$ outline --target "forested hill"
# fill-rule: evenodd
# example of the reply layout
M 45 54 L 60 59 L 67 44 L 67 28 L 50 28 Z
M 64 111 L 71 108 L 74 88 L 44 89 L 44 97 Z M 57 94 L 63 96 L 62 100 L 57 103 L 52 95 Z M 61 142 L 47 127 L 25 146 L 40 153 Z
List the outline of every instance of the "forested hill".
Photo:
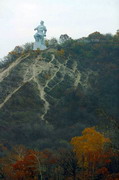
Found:
M 96 126 L 97 129 L 111 139 L 115 147 L 118 147 L 118 121 L 119 113 L 118 109 L 119 101 L 118 97 L 119 89 L 119 33 L 113 36 L 109 34 L 104 35 L 97 32 L 95 32 L 86 37 L 75 40 L 66 35 L 61 35 L 59 44 L 55 38 L 46 41 L 48 49 L 44 51 L 39 50 L 35 51 L 32 50 L 32 44 L 27 43 L 23 48 L 18 46 L 4 58 L 4 60 L 0 65 L 0 140 L 3 144 L 5 143 L 10 145 L 23 144 L 28 147 L 45 149 L 43 148 L 69 147 L 68 141 L 73 137 L 79 135 L 84 128 L 89 127 Z

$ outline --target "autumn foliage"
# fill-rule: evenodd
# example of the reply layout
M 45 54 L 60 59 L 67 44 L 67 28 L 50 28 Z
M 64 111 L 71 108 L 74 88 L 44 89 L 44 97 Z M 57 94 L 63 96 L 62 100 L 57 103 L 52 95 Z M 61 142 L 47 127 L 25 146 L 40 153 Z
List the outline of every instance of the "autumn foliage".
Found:
M 52 152 L 46 150 L 42 152 L 33 150 L 28 150 L 24 148 L 26 147 L 20 146 L 13 148 L 12 154 L 11 152 L 7 157 L 3 158 L 1 158 L 2 169 L 4 176 L 10 180 L 25 180 L 36 179 L 36 180 L 40 178 L 41 179 L 45 175 L 49 167 L 50 166 L 56 163 L 56 160 Z
M 110 158 L 114 155 L 109 145 L 111 142 L 109 138 L 105 138 L 104 135 L 99 132 L 96 131 L 94 127 L 90 128 L 86 128 L 82 133 L 82 136 L 72 138 L 71 143 L 73 145 L 73 149 L 76 154 L 77 160 L 78 158 L 78 163 L 81 168 L 83 168 L 83 179 L 92 178 L 93 178 L 97 175 L 102 174 L 102 175 L 106 175 L 109 173 L 107 168 L 105 167 L 109 162 L 110 164 L 111 160 Z
M 118 172 L 110 172 L 110 165 L 114 156 L 118 160 L 118 153 L 111 149 L 111 143 L 110 139 L 105 137 L 102 133 L 99 132 L 93 127 L 89 128 L 83 129 L 82 136 L 76 137 L 71 138 L 71 144 L 73 148 L 69 149 L 60 149 L 56 151 L 49 150 L 45 150 L 41 151 L 28 149 L 22 145 L 13 147 L 13 149 L 9 151 L 6 155 L 0 158 L 0 178 L 7 180 L 102 180 L 117 180 L 119 176 Z M 1 150 L 7 152 L 7 148 L 1 144 Z

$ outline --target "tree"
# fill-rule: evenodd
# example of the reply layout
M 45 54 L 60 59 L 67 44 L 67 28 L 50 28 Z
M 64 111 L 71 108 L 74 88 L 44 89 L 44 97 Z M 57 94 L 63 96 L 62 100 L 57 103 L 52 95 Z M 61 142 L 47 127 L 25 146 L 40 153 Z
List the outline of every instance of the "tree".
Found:
M 119 42 L 119 30 L 117 30 L 116 34 L 114 36 L 114 40 L 115 42 Z M 118 44 L 117 43 L 117 45 L 118 45 Z
M 29 51 L 33 50 L 33 43 L 27 43 L 22 47 L 24 47 L 24 51 Z
M 14 49 L 15 52 L 20 54 L 21 53 L 23 52 L 23 47 L 19 46 L 16 46 Z
M 74 152 L 72 150 L 68 149 L 61 149 L 59 152 L 59 157 L 58 162 L 60 163 L 58 163 L 61 168 L 59 169 L 62 169 L 62 173 L 65 178 L 70 177 L 74 178 L 72 179 L 75 180 L 76 180 L 76 175 L 79 170 L 78 163 L 77 164 L 77 159 Z
M 45 162 L 47 158 L 47 156 L 42 152 L 31 150 L 27 150 L 27 152 L 23 157 L 20 155 L 24 155 L 20 153 L 18 157 L 16 162 L 12 163 L 10 166 L 12 171 L 10 172 L 12 173 L 8 175 L 14 177 L 14 179 L 25 179 L 25 180 L 30 178 L 34 178 L 42 180 L 43 176 L 43 173 L 46 171 Z
M 0 159 L 1 171 L 2 169 L 1 173 L 3 176 L 7 178 L 8 176 L 9 178 L 9 180 L 18 179 L 19 175 L 20 177 L 21 175 L 18 171 L 18 174 L 14 172 L 13 164 L 17 163 L 18 161 L 20 165 L 21 162 L 23 162 L 23 160 L 27 153 L 27 149 L 22 145 L 18 145 L 18 146 L 13 147 L 12 151 L 8 152 L 7 156 L 4 156 Z
M 71 38 L 66 34 L 62 34 L 61 36 L 60 34 L 59 41 L 61 44 L 69 40 L 71 40 Z
M 100 40 L 104 40 L 104 35 L 99 32 L 97 32 L 97 31 L 93 33 L 88 36 L 89 39 L 93 42 L 99 42 Z
M 53 39 L 47 40 L 47 43 L 46 43 L 48 47 L 52 48 L 56 48 L 58 44 L 58 42 L 56 38 L 51 38 Z
M 90 128 L 87 128 L 82 132 L 82 136 L 78 137 L 76 137 L 72 138 L 71 143 L 73 145 L 74 151 L 76 154 L 78 161 L 79 166 L 83 169 L 87 177 L 88 176 L 94 176 L 96 173 L 97 169 L 104 167 L 104 166 L 106 163 L 110 163 L 111 160 L 108 158 L 111 156 L 111 152 L 109 148 L 105 149 L 105 145 L 108 143 L 110 143 L 110 139 L 104 137 L 104 135 L 99 132 L 96 131 L 94 127 Z M 105 172 L 107 172 L 106 170 Z
M 10 180 L 27 180 L 34 179 L 38 180 L 42 180 L 46 178 L 48 179 L 52 177 L 54 172 L 55 166 L 56 162 L 57 164 L 57 159 L 53 152 L 49 150 L 39 151 L 33 150 L 29 150 L 24 147 L 25 146 L 19 145 L 21 146 L 16 146 L 10 151 L 6 157 L 0 158 L 0 177 L 5 177 L 7 180 L 7 178 Z
M 62 48 L 61 50 L 57 50 L 57 55 L 63 57 L 65 54 L 65 52 Z

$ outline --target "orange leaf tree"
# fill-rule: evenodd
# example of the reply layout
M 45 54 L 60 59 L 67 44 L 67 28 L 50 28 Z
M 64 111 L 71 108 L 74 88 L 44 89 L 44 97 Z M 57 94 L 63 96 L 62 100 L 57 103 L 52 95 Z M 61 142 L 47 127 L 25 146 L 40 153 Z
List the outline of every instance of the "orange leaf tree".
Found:
M 105 145 L 108 143 L 110 143 L 110 139 L 109 138 L 105 138 L 104 135 L 99 132 L 96 131 L 94 127 L 90 127 L 92 128 L 87 128 L 83 130 L 82 135 L 83 136 L 77 137 L 72 138 L 71 143 L 72 144 L 74 149 L 73 149 L 76 154 L 78 161 L 79 166 L 83 168 L 84 172 L 85 171 L 88 176 L 94 176 L 96 172 L 97 169 L 103 167 L 105 164 L 110 162 L 110 158 L 109 160 L 110 155 L 109 148 L 106 152 L 105 147 Z

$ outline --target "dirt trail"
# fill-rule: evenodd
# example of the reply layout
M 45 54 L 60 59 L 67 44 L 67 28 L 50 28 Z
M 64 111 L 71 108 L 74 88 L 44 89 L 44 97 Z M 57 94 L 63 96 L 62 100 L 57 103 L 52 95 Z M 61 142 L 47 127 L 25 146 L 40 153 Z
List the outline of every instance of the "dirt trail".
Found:
M 0 82 L 9 75 L 12 69 L 16 66 L 23 60 L 29 56 L 29 54 L 28 54 L 24 57 L 22 56 L 19 58 L 14 62 L 6 69 L 1 72 L 0 75 Z

